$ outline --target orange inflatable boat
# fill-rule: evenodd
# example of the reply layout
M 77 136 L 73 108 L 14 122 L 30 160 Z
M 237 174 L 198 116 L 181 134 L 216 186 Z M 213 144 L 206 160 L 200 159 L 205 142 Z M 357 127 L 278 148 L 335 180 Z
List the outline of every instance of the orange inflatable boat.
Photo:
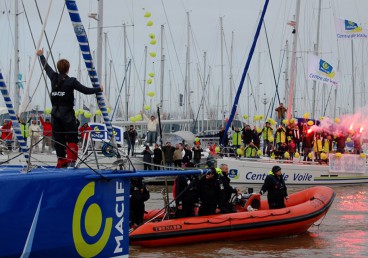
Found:
M 335 196 L 334 192 L 331 188 L 323 186 L 317 186 L 290 195 L 288 200 L 285 203 L 287 208 L 269 210 L 267 200 L 257 202 L 261 197 L 257 194 L 253 195 L 248 199 L 247 203 L 237 207 L 238 212 L 229 214 L 219 214 L 215 215 L 166 220 L 157 222 L 148 222 L 138 227 L 130 233 L 130 244 L 151 247 L 165 246 L 194 243 L 227 239 L 228 240 L 248 240 L 302 234 L 307 231 L 314 222 L 325 216 L 333 201 Z M 259 208 L 256 210 L 248 211 L 249 203 L 254 208 Z

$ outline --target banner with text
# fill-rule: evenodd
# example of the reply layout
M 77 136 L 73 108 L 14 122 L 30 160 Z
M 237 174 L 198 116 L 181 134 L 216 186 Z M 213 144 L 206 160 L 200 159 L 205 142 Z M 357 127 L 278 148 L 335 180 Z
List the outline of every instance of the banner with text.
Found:
M 312 54 L 309 54 L 308 59 L 308 79 L 313 80 L 319 81 L 323 83 L 329 84 L 337 86 L 339 84 L 338 79 L 338 75 L 335 68 L 330 63 L 323 59 L 319 57 Z
M 335 22 L 337 35 L 337 38 L 348 39 L 364 39 L 368 38 L 368 31 L 357 23 L 353 21 L 345 19 L 337 18 L 335 18 Z

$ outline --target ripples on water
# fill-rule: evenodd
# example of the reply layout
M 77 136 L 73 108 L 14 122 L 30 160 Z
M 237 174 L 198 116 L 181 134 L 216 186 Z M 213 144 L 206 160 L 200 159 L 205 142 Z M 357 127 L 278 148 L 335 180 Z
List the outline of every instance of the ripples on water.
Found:
M 320 226 L 312 226 L 309 231 L 302 235 L 283 238 L 278 238 L 250 241 L 235 241 L 231 242 L 226 240 L 215 242 L 159 248 L 146 248 L 135 246 L 130 246 L 130 257 L 227 257 L 368 257 L 368 186 L 347 186 L 333 187 L 336 193 L 336 197 L 333 204 Z M 150 187 L 151 194 L 151 198 L 146 204 L 146 208 L 160 208 L 162 205 L 162 198 L 158 187 Z M 289 194 L 295 192 L 302 188 L 289 188 Z M 258 187 L 254 187 L 256 192 Z

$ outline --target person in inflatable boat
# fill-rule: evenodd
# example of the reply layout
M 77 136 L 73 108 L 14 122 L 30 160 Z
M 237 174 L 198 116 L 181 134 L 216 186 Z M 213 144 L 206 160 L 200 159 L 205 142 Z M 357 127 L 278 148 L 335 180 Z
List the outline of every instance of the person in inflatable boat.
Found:
M 284 199 L 288 200 L 287 188 L 284 180 L 282 174 L 281 167 L 277 166 L 274 166 L 265 179 L 265 180 L 260 192 L 261 195 L 266 192 L 268 192 L 267 195 L 269 207 L 271 209 L 277 209 L 286 207 L 284 201 Z

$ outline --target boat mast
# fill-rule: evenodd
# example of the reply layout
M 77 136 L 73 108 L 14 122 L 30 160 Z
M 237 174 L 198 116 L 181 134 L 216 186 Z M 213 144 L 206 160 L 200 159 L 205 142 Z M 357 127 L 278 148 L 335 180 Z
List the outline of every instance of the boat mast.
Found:
M 353 97 L 352 104 L 353 113 L 355 113 L 355 77 L 354 60 L 354 47 L 353 40 L 351 40 L 351 48 L 352 64 L 352 93 Z
M 200 104 L 200 108 L 202 105 L 202 132 L 206 131 L 205 130 L 204 128 L 205 112 L 205 99 L 206 81 L 206 56 L 207 52 L 205 50 L 204 53 L 203 57 L 204 61 L 203 73 L 202 88 L 202 99 Z
M 289 73 L 288 75 L 289 69 L 289 44 L 288 40 L 286 40 L 285 47 L 286 58 L 285 73 L 285 91 L 284 96 L 286 104 L 285 102 L 285 106 L 289 107 L 288 99 L 286 99 L 287 94 L 288 96 L 289 88 Z
M 163 43 L 164 25 L 161 25 L 161 58 L 160 75 L 160 107 L 162 110 L 163 106 L 163 98 L 164 74 L 164 64 L 165 56 L 163 51 L 164 51 Z
M 144 110 L 145 102 L 145 97 L 146 85 L 147 69 L 147 46 L 145 46 L 144 51 L 145 60 L 144 67 L 144 72 L 143 89 L 143 100 L 142 111 Z
M 229 102 L 227 103 L 232 103 L 233 101 L 233 51 L 234 35 L 234 31 L 232 31 L 231 43 L 230 56 L 230 60 L 229 83 Z
M 103 0 L 97 0 L 98 2 L 98 10 L 97 29 L 97 65 L 96 69 L 97 71 L 97 75 L 101 80 L 102 81 L 102 50 L 103 30 Z
M 19 112 L 19 104 L 20 104 L 18 79 L 19 69 L 19 24 L 18 17 L 19 13 L 18 6 L 18 0 L 15 0 L 14 5 L 15 3 L 14 9 L 15 7 L 15 24 L 14 33 L 15 37 L 14 42 L 15 46 L 14 57 L 14 81 L 15 85 L 14 90 L 14 110 L 17 115 Z
M 186 60 L 186 64 L 185 83 L 185 118 L 188 118 L 190 110 L 190 19 L 189 12 L 187 12 L 187 45 Z
M 224 42 L 223 34 L 224 36 L 223 27 L 223 22 L 222 17 L 220 17 L 220 21 L 221 39 L 221 116 L 222 126 L 224 126 L 225 120 L 225 116 L 224 99 L 224 74 L 223 69 L 224 65 L 223 60 L 223 40 Z
M 126 31 L 126 25 L 124 22 L 123 26 L 123 30 L 124 44 L 124 59 L 125 69 L 124 73 L 125 79 L 125 98 L 126 106 L 125 104 L 126 114 L 126 121 L 128 121 L 129 117 L 128 107 L 129 101 L 128 90 L 128 86 L 127 69 L 127 52 L 126 47 L 127 49 L 127 45 L 126 38 L 127 40 Z
M 295 32 L 293 36 L 292 56 L 291 65 L 291 74 L 289 90 L 289 101 L 287 109 L 287 119 L 289 120 L 291 117 L 293 113 L 293 101 L 294 97 L 295 77 L 296 60 L 297 40 L 299 23 L 300 5 L 301 0 L 297 0 L 296 8 L 295 25 Z
M 318 55 L 319 44 L 320 28 L 320 24 L 321 6 L 321 0 L 319 0 L 318 14 L 317 23 L 317 38 L 316 43 L 314 46 L 314 52 L 317 57 Z M 313 103 L 312 118 L 316 118 L 317 117 L 316 112 L 316 100 L 317 82 L 315 79 L 313 82 Z

